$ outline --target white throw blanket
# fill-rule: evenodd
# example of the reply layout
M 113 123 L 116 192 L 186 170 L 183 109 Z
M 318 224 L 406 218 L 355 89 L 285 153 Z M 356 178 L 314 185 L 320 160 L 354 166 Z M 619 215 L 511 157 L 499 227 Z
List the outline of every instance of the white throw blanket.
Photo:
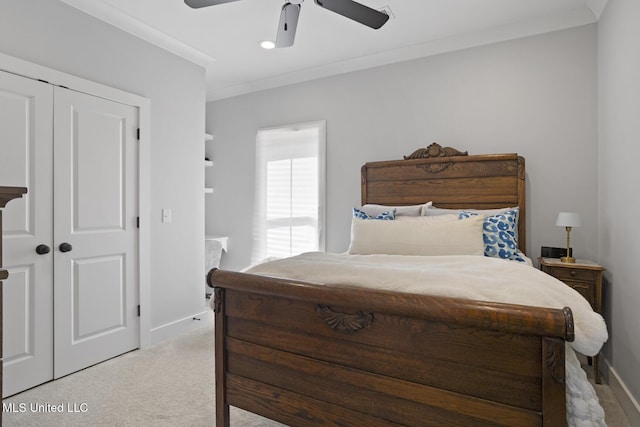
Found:
M 567 414 L 569 426 L 583 427 L 594 426 L 605 426 L 603 412 L 593 388 L 586 378 L 571 347 L 582 354 L 594 356 L 609 337 L 603 317 L 593 311 L 588 302 L 577 292 L 551 276 L 526 264 L 494 258 L 479 256 L 409 256 L 387 255 L 351 255 L 313 252 L 285 259 L 268 262 L 249 268 L 247 273 L 286 278 L 321 284 L 340 284 L 403 292 L 554 308 L 570 307 L 573 313 L 575 328 L 575 341 L 566 346 L 567 402 Z

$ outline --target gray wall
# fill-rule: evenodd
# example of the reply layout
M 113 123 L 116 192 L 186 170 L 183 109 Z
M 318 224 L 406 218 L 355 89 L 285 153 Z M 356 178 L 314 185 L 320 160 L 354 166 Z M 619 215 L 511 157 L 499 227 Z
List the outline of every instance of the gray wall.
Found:
M 151 102 L 151 208 L 150 226 L 151 230 L 151 306 L 142 308 L 151 311 L 151 329 L 161 328 L 204 310 L 204 264 L 203 245 L 204 221 L 202 213 L 204 209 L 203 185 L 204 175 L 202 164 L 204 145 L 205 72 L 202 68 L 119 30 L 57 1 L 45 0 L 0 0 L 0 52 L 41 65 L 149 98 Z M 160 222 L 162 208 L 173 208 L 173 223 L 164 225 Z
M 606 357 L 613 369 L 626 385 L 636 401 L 640 402 L 640 267 L 636 263 L 640 256 L 640 226 L 635 215 L 640 209 L 640 197 L 638 196 L 640 145 L 640 46 L 640 3 L 636 0 L 609 0 L 598 26 L 599 121 L 599 210 L 600 214 L 599 253 L 602 262 L 607 268 L 604 301 L 610 334 L 610 339 L 605 348 Z M 636 408 L 636 421 L 640 423 L 640 408 Z
M 360 166 L 367 161 L 397 159 L 433 142 L 468 151 L 472 154 L 516 152 L 525 157 L 528 177 L 528 255 L 538 257 L 541 245 L 565 246 L 566 233 L 554 224 L 559 211 L 576 211 L 581 213 L 585 227 L 573 229 L 572 241 L 577 257 L 597 259 L 597 119 L 596 26 L 590 25 L 567 30 L 485 46 L 337 76 L 207 103 L 207 128 L 216 138 L 210 149 L 216 163 L 212 176 L 217 191 L 206 199 L 206 228 L 208 233 L 229 235 L 229 251 L 222 258 L 222 268 L 241 269 L 250 263 L 252 214 L 254 190 L 254 147 L 257 128 L 323 119 L 327 120 L 327 251 L 338 252 L 346 250 L 349 242 L 351 208 L 360 202 Z

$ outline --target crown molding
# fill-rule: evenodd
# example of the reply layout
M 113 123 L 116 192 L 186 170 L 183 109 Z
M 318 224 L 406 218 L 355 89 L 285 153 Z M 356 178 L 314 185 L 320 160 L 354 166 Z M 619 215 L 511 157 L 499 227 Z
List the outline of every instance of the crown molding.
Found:
M 607 0 L 588 0 L 587 2 L 587 6 L 592 12 L 597 20 L 599 20 L 607 4 Z
M 128 15 L 119 9 L 102 1 L 70 0 L 60 0 L 64 3 L 113 26 L 196 64 L 206 68 L 215 59 L 207 54 L 186 44 L 163 32 L 133 17 Z

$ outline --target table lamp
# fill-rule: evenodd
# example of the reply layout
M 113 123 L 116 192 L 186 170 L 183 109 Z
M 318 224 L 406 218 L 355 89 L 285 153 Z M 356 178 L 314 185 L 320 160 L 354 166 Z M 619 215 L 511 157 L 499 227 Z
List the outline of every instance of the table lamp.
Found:
M 560 212 L 557 219 L 556 226 L 561 226 L 565 227 L 567 234 L 567 249 L 566 256 L 561 258 L 561 262 L 568 263 L 575 263 L 575 258 L 570 256 L 570 234 L 572 227 L 578 227 L 582 225 L 581 218 L 578 213 L 570 212 Z

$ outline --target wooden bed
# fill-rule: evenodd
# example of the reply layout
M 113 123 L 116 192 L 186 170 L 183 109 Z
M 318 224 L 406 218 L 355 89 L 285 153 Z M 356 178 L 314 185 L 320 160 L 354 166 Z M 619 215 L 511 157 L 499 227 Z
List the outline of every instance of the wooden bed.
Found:
M 207 280 L 215 290 L 216 426 L 230 426 L 229 405 L 293 426 L 566 426 L 565 371 L 565 342 L 574 340 L 571 309 L 560 310 L 337 286 L 325 286 L 212 269 Z M 436 206 L 456 208 L 486 208 L 520 206 L 519 248 L 525 249 L 525 160 L 515 154 L 473 156 L 433 144 L 402 160 L 367 163 L 362 168 L 362 204 L 408 205 L 433 201 Z

